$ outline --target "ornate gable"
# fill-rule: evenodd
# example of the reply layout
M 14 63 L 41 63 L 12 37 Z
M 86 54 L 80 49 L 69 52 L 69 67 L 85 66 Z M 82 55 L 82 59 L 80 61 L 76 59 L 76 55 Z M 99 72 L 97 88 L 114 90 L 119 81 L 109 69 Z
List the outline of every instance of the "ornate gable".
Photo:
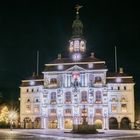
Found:
M 79 65 L 74 65 L 74 66 L 66 70 L 67 71 L 85 71 L 85 69 L 81 67 L 77 66 Z

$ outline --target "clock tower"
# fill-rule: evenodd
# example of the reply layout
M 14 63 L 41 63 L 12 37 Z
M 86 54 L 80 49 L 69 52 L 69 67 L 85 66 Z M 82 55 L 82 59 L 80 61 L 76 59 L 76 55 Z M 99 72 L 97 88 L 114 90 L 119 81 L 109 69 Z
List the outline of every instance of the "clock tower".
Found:
M 80 19 L 79 16 L 79 9 L 83 7 L 78 5 L 74 8 L 76 8 L 76 18 L 73 22 L 72 27 L 72 36 L 70 40 L 69 41 L 69 49 L 70 55 L 74 61 L 80 61 L 82 57 L 83 53 L 84 54 L 86 50 L 86 41 L 83 36 L 83 24 Z

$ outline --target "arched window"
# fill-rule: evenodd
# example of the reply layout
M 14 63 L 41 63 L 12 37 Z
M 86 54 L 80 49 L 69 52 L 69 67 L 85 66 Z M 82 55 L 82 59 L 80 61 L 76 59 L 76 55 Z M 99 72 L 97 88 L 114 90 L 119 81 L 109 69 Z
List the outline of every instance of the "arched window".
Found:
M 102 100 L 101 95 L 101 91 L 97 91 L 96 94 L 96 103 L 101 103 Z
M 95 79 L 95 83 L 99 83 L 103 81 L 102 80 L 100 76 L 96 76 Z
M 50 84 L 57 84 L 57 79 L 56 78 L 52 78 L 50 81 Z

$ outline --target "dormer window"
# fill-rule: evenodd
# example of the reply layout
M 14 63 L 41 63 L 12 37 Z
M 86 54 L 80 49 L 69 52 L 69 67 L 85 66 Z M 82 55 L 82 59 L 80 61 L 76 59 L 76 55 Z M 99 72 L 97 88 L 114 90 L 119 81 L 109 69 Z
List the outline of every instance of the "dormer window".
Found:
M 31 86 L 35 85 L 35 81 L 31 80 L 30 83 Z
M 89 69 L 93 68 L 93 63 L 89 63 L 88 66 Z
M 120 83 L 122 81 L 120 77 L 117 77 L 116 80 L 117 83 Z
M 63 70 L 63 65 L 61 64 L 59 65 L 58 66 L 58 70 Z

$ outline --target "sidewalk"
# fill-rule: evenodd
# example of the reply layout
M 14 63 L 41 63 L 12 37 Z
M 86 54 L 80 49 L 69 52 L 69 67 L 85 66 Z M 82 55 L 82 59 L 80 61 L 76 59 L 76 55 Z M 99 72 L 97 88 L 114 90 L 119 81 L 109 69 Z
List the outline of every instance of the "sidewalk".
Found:
M 85 139 L 83 140 L 88 139 L 88 140 L 93 139 L 98 139 L 107 140 L 115 138 L 133 137 L 139 137 L 140 139 L 140 131 L 138 130 L 98 130 L 99 132 L 99 134 L 73 134 L 69 132 L 72 130 L 62 130 L 54 129 L 56 130 L 44 129 L 46 130 L 42 129 L 26 129 L 21 130 L 21 131 L 27 134 L 42 135 L 40 136 L 47 137 L 51 137 L 59 139 L 70 139 L 68 140 L 73 139 L 81 139 L 79 140 Z
M 123 138 L 131 140 L 132 139 L 136 138 L 135 140 L 137 139 L 140 140 L 140 130 L 97 130 L 101 133 L 97 134 L 74 134 L 70 133 L 70 130 L 62 130 L 54 129 L 56 130 L 44 129 L 13 129 L 11 132 L 10 129 L 0 129 L 0 132 L 7 133 L 19 134 L 28 135 L 40 136 L 42 138 L 48 138 L 50 140 L 86 140 L 84 139 L 93 140 L 114 140 L 112 139 L 119 140 L 117 139 L 122 140 Z

